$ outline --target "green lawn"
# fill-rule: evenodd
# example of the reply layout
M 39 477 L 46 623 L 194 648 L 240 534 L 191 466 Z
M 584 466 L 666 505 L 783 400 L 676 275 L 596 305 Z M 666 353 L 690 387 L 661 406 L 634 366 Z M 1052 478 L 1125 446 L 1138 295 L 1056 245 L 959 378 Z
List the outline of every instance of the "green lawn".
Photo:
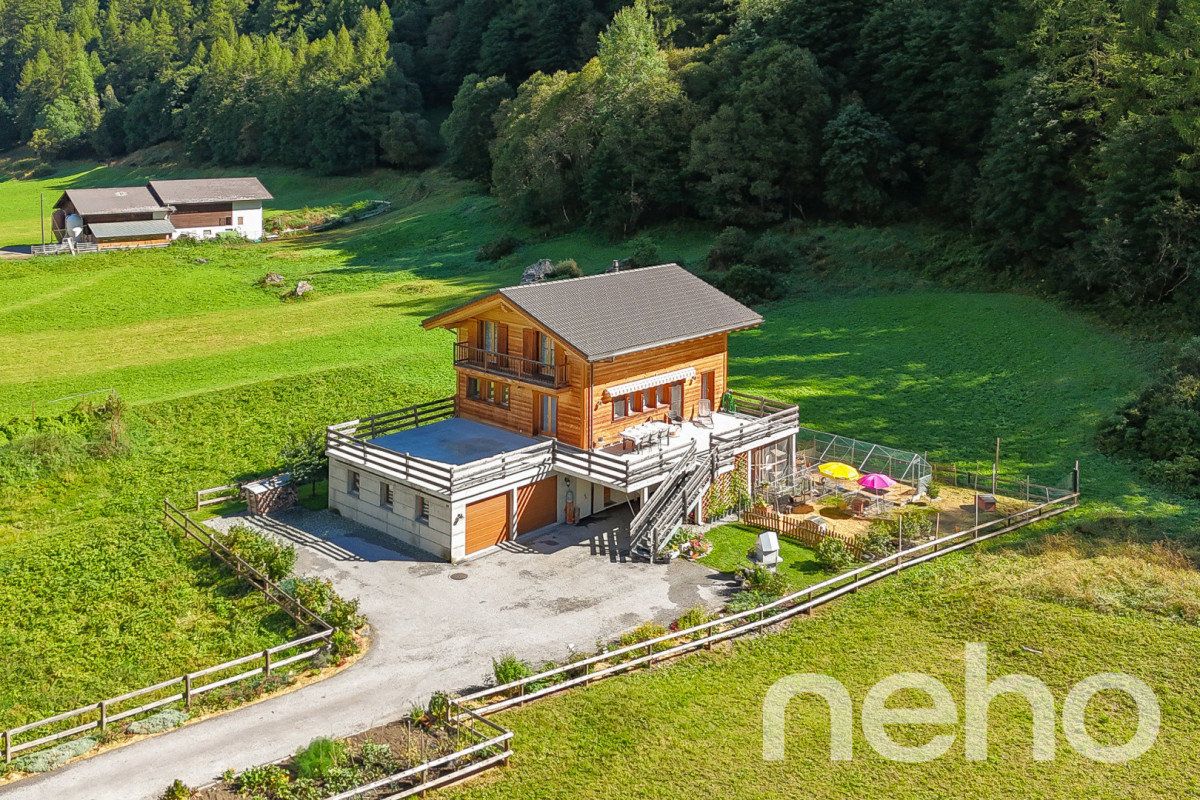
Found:
M 503 223 L 493 200 L 436 170 L 415 177 L 382 172 L 355 180 L 258 170 L 286 209 L 379 195 L 397 203 L 393 213 L 332 233 L 253 245 L 214 244 L 88 257 L 6 261 L 0 291 L 0 415 L 61 411 L 56 397 L 113 387 L 134 404 L 131 454 L 28 485 L 0 487 L 0 644 L 8 669 L 0 671 L 0 728 L 265 646 L 288 632 L 256 597 L 238 592 L 157 525 L 155 508 L 164 493 L 184 501 L 193 490 L 277 468 L 279 447 L 287 433 L 446 395 L 452 387 L 448 337 L 418 327 L 423 316 L 491 287 L 515 282 L 522 267 L 538 258 L 576 258 L 588 273 L 600 271 L 629 247 L 585 232 L 547 238 Z M 946 794 L 970 779 L 959 759 L 911 770 L 868 760 L 866 769 L 829 767 L 816 744 L 798 748 L 802 759 L 767 771 L 755 760 L 757 707 L 764 683 L 792 670 L 840 670 L 855 694 L 895 665 L 952 675 L 964 641 L 988 641 L 1000 650 L 1002 666 L 1035 670 L 1058 688 L 1083 671 L 1124 666 L 1160 687 L 1176 711 L 1196 680 L 1182 654 L 1195 651 L 1195 630 L 1130 603 L 1121 618 L 1088 610 L 1087 593 L 1069 589 L 1009 595 L 992 562 L 984 569 L 967 556 L 861 593 L 791 631 L 641 676 L 613 681 L 508 716 L 518 733 L 515 767 L 476 791 L 485 796 L 660 796 L 666 779 L 718 796 L 843 795 L 883 786 L 910 797 Z M 987 462 L 994 436 L 1003 436 L 1005 468 L 1056 481 L 1080 457 L 1088 505 L 1078 519 L 1137 514 L 1135 527 L 1178 537 L 1195 530 L 1198 508 L 1157 490 L 1092 448 L 1094 423 L 1145 382 L 1157 349 L 1125 340 L 1047 302 L 1019 296 L 938 289 L 912 277 L 930 250 L 920 230 L 826 228 L 808 232 L 823 237 L 830 261 L 817 272 L 796 274 L 796 297 L 764 308 L 764 328 L 734 337 L 730 362 L 734 388 L 796 401 L 805 425 L 929 452 L 931 458 Z M 1115 776 L 1084 763 L 996 765 L 980 784 L 1066 795 L 1068 785 L 1122 789 L 1177 785 L 1168 756 L 1193 748 L 1200 721 L 1171 717 L 1164 756 Z M 37 222 L 22 209 L 44 183 L 91 185 L 162 169 L 75 167 L 54 178 L 0 181 L 0 241 Z M 685 225 L 656 230 L 664 259 L 699 264 L 712 231 Z M 311 299 L 291 303 L 255 283 L 268 269 L 315 284 Z M 526 241 L 517 253 L 496 264 L 476 262 L 475 249 L 506 230 Z M 709 558 L 738 560 L 751 543 L 743 530 Z M 888 265 L 886 254 L 902 253 L 875 287 L 861 278 Z M 816 580 L 798 552 L 794 580 Z M 1040 645 L 1046 658 L 1030 662 L 1022 644 Z M 1068 552 L 1062 564 L 1087 561 Z
M 523 266 L 538 258 L 577 258 L 591 271 L 599 271 L 629 248 L 588 232 L 543 239 L 531 231 L 515 230 L 527 243 L 500 264 L 476 262 L 477 247 L 506 230 L 492 200 L 438 171 L 416 176 L 381 171 L 365 178 L 333 179 L 258 169 L 283 208 L 368 195 L 393 199 L 395 211 L 344 230 L 253 245 L 218 243 L 91 256 L 5 261 L 0 290 L 0 415 L 55 414 L 69 409 L 74 401 L 58 399 L 97 389 L 114 389 L 134 405 L 132 454 L 29 485 L 0 486 L 0 605 L 0 647 L 10 668 L 0 671 L 0 729 L 284 641 L 291 628 L 255 597 L 237 591 L 158 526 L 157 506 L 164 494 L 186 503 L 194 490 L 274 469 L 286 434 L 447 395 L 453 384 L 448 336 L 419 328 L 424 316 L 491 287 L 516 282 Z M 0 182 L 1 225 L 28 224 L 20 211 L 41 187 L 133 181 L 164 170 L 77 166 L 48 179 Z M 686 227 L 664 231 L 671 258 L 697 259 L 705 252 L 707 232 Z M 256 285 L 268 270 L 314 283 L 314 295 L 301 302 L 281 302 L 280 291 Z
M 712 551 L 699 562 L 717 571 L 731 573 L 748 562 L 747 553 L 754 549 L 760 529 L 740 524 L 726 524 L 711 529 L 705 536 L 713 545 Z M 811 549 L 781 537 L 779 541 L 782 562 L 776 570 L 793 589 L 800 589 L 833 576 L 821 568 L 817 561 L 816 553 Z

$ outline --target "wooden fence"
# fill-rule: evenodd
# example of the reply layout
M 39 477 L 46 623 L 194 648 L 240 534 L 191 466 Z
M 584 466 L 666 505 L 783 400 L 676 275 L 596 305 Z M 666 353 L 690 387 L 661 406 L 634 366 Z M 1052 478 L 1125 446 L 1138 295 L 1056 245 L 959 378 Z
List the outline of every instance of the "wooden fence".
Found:
M 5 763 L 9 763 L 15 755 L 90 731 L 105 731 L 108 726 L 179 703 L 189 708 L 195 698 L 207 692 L 260 676 L 270 676 L 272 672 L 309 659 L 327 648 L 334 630 L 317 614 L 300 603 L 214 538 L 208 530 L 192 520 L 169 501 L 163 500 L 164 524 L 175 527 L 187 537 L 198 541 L 239 575 L 262 592 L 301 625 L 313 632 L 288 642 L 97 702 L 5 730 L 0 735 Z M 124 707 L 135 699 L 143 702 L 133 707 Z
M 241 488 L 238 484 L 225 485 L 202 489 L 196 491 L 195 509 L 198 510 L 206 506 L 218 504 L 237 498 Z
M 841 536 L 831 528 L 825 532 L 817 524 L 809 520 L 790 518 L 772 510 L 760 511 L 751 509 L 742 512 L 742 521 L 748 525 L 774 531 L 784 538 L 793 540 L 808 547 L 817 548 L 825 538 L 836 538 L 843 542 L 856 559 L 862 556 L 862 546 L 860 542 Z

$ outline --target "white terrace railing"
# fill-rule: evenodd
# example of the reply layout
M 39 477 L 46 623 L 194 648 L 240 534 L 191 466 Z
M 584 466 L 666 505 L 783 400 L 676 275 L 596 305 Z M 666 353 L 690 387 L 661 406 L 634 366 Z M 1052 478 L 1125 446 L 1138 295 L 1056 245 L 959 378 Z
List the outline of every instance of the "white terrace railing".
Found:
M 691 441 L 632 456 L 581 449 L 552 439 L 465 465 L 454 466 L 390 449 L 372 442 L 377 438 L 455 416 L 455 398 L 448 398 L 327 427 L 327 454 L 340 460 L 404 482 L 443 497 L 536 468 L 553 468 L 626 491 L 637 490 L 669 473 L 690 456 L 694 448 Z M 736 454 L 799 428 L 797 407 L 754 396 L 729 392 L 736 407 L 729 412 L 748 418 L 747 424 L 711 437 L 710 448 L 720 453 L 715 463 L 720 469 L 731 465 Z

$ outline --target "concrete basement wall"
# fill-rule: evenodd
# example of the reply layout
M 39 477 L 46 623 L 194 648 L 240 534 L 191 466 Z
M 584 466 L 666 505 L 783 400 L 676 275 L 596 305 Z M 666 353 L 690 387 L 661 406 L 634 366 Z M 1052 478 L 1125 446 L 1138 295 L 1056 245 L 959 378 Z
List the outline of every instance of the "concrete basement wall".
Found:
M 404 544 L 443 560 L 451 560 L 453 548 L 453 527 L 450 502 L 424 494 L 430 518 L 427 523 L 414 520 L 417 492 L 409 487 L 384 478 L 359 467 L 354 467 L 331 457 L 329 468 L 329 508 L 337 510 L 344 517 L 389 536 Z M 380 505 L 381 483 L 389 483 L 392 487 L 393 503 L 390 509 Z M 348 491 L 350 471 L 357 471 L 360 476 L 360 490 L 357 497 Z

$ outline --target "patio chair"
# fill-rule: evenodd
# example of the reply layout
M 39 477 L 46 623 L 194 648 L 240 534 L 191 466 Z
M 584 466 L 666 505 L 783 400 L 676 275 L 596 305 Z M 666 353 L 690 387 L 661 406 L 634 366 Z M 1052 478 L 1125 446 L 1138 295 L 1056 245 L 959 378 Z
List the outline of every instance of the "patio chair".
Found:
M 702 427 L 710 429 L 714 429 L 713 412 L 711 400 L 707 399 L 700 399 L 698 404 L 696 424 Z

